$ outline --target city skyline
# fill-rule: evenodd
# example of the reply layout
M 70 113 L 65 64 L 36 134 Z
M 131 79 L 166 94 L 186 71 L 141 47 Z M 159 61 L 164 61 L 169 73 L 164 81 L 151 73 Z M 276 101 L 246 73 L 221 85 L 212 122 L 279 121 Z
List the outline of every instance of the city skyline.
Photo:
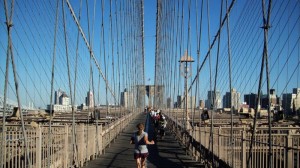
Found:
M 90 77 L 90 58 L 88 50 L 81 36 L 78 48 L 79 57 L 77 86 L 75 104 L 79 104 L 86 96 L 86 90 L 91 90 L 91 87 L 97 88 L 94 94 L 96 104 L 117 104 L 114 100 L 120 100 L 120 95 L 123 89 L 135 84 L 128 79 L 140 77 L 139 82 L 143 81 L 147 84 L 155 84 L 155 80 L 156 24 L 156 1 L 145 1 L 144 8 L 144 39 L 145 45 L 144 76 L 131 74 L 132 70 L 128 70 L 131 63 L 120 59 L 118 64 L 118 53 L 120 58 L 133 59 L 124 50 L 126 46 L 130 51 L 134 51 L 129 41 L 141 40 L 133 35 L 140 32 L 130 32 L 125 20 L 117 20 L 126 12 L 117 8 L 122 3 L 118 1 L 114 3 L 105 3 L 103 7 L 107 9 L 112 9 L 112 20 L 110 20 L 110 10 L 103 11 L 103 21 L 101 12 L 96 12 L 94 26 L 94 36 L 90 36 L 90 40 L 93 45 L 93 51 L 100 68 L 111 89 L 106 90 L 106 83 L 99 74 L 98 67 L 92 63 L 94 72 L 93 83 Z M 20 96 L 22 105 L 34 104 L 33 107 L 44 107 L 50 103 L 51 85 L 51 70 L 54 37 L 56 5 L 53 0 L 48 3 L 27 1 L 16 1 L 13 19 L 12 35 L 13 47 L 19 82 Z M 241 94 L 257 92 L 263 42 L 262 19 L 260 2 L 251 3 L 247 1 L 237 1 L 232 10 L 230 22 L 232 57 L 232 86 L 238 90 Z M 299 39 L 299 20 L 298 16 L 299 10 L 299 2 L 291 2 L 279 1 L 274 4 L 271 19 L 272 26 L 269 31 L 270 85 L 281 96 L 293 88 L 300 88 L 299 61 L 300 54 Z M 203 24 L 207 25 L 208 14 L 210 14 L 210 32 L 208 36 L 208 27 L 203 25 L 202 37 L 198 55 L 199 30 L 200 24 L 200 11 L 200 2 L 196 6 L 196 1 L 191 1 L 191 16 L 190 21 L 186 12 L 189 4 L 184 1 L 183 9 L 178 9 L 174 3 L 175 16 L 180 18 L 184 12 L 182 19 L 175 20 L 174 24 L 182 25 L 182 28 L 175 26 L 170 26 L 169 33 L 173 33 L 172 38 L 177 44 L 172 44 L 173 51 L 166 46 L 165 51 L 174 58 L 174 62 L 178 63 L 179 59 L 186 50 L 195 61 L 192 66 L 192 75 L 189 81 L 189 85 L 195 77 L 197 67 L 202 64 L 204 59 L 208 52 L 208 48 L 218 31 L 220 15 L 220 3 L 216 1 L 209 3 L 205 2 L 204 6 L 209 5 L 210 11 L 204 10 Z M 57 55 L 54 76 L 54 88 L 60 88 L 70 95 L 70 89 L 74 91 L 75 77 L 75 68 L 76 45 L 78 29 L 66 5 L 64 6 L 67 23 L 68 54 L 70 58 L 70 85 L 66 58 L 62 12 L 62 7 L 59 3 L 59 9 L 57 43 Z M 225 94 L 229 87 L 227 45 L 227 31 L 225 25 L 221 33 L 219 74 L 217 78 L 217 87 L 221 94 Z M 210 65 L 206 63 L 199 74 L 201 82 L 197 92 L 194 84 L 189 93 L 203 99 L 207 96 L 207 91 L 212 90 L 213 80 L 216 70 L 215 64 Z M 0 89 L 0 95 L 4 96 L 5 67 L 7 47 L 7 32 L 5 22 L 5 11 L 1 11 L 0 16 L 0 33 L 2 34 L 0 42 Z M 168 83 L 176 83 L 176 86 L 169 84 L 165 87 L 172 87 L 173 94 L 169 88 L 165 90 L 167 97 L 173 97 L 175 93 L 184 94 L 183 78 L 178 75 L 172 74 L 164 78 L 172 77 Z M 11 65 L 9 69 L 8 88 L 7 95 L 10 100 L 16 101 L 16 96 Z M 88 24 L 82 20 L 81 26 L 86 37 L 93 28 L 88 29 Z M 217 51 L 215 46 L 209 53 L 211 61 L 215 63 Z M 79 3 L 70 1 L 77 17 L 79 16 Z M 167 65 L 169 72 L 177 73 L 180 66 L 176 63 L 176 67 Z M 82 18 L 87 18 L 86 4 L 83 3 Z M 262 92 L 266 93 L 266 80 L 264 75 L 262 83 Z M 97 3 L 96 6 L 98 10 L 103 4 Z M 90 17 L 92 21 L 93 15 L 90 9 Z M 94 5 L 93 2 L 88 2 L 90 7 Z M 188 27 L 190 27 L 190 35 L 188 35 Z M 102 20 L 105 25 L 101 28 Z M 239 22 L 243 18 L 244 22 Z M 182 37 L 178 35 L 182 32 Z M 280 7 L 284 7 L 285 11 Z

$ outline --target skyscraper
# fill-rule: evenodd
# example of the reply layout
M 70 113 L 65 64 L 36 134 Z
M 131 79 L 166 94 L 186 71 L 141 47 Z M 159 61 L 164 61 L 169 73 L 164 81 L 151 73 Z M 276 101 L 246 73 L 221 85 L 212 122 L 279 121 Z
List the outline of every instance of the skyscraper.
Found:
M 94 99 L 93 92 L 92 91 L 88 91 L 87 94 L 86 101 L 86 105 L 90 107 L 90 108 L 94 108 Z
M 213 108 L 213 103 L 214 99 L 213 100 L 214 96 L 214 91 L 208 91 L 207 98 L 207 100 L 205 102 L 205 106 L 208 110 L 209 109 Z M 220 92 L 218 91 L 216 91 L 215 105 L 214 107 L 219 108 L 221 108 L 222 105 L 221 102 Z
M 55 91 L 54 100 L 54 104 L 60 104 L 60 98 L 63 93 L 64 92 L 60 89 L 57 91 Z
M 226 92 L 226 93 L 223 97 L 223 107 L 226 108 L 231 108 L 231 106 L 235 109 L 239 109 L 240 107 L 240 93 L 236 91 L 237 90 L 233 88 L 231 92 Z M 231 94 L 232 92 L 232 96 Z
M 257 101 L 256 103 L 257 99 L 257 96 L 258 98 L 257 94 L 251 93 L 249 94 L 245 94 L 244 96 L 244 100 L 249 106 L 249 108 L 251 108 L 255 109 L 257 105 Z

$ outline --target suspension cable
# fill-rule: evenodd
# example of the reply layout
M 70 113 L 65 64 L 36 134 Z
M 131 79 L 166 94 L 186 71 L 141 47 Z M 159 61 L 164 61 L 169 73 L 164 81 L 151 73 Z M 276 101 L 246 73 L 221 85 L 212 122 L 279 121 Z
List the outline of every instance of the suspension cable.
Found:
M 75 115 L 74 108 L 76 100 L 76 95 L 77 73 L 78 67 L 77 69 L 78 61 L 79 51 L 78 53 L 79 45 L 79 39 L 80 33 L 78 29 L 77 35 L 76 50 L 75 66 L 74 85 L 74 94 L 73 101 L 74 99 L 72 106 L 72 139 L 73 155 L 76 155 L 77 153 L 77 157 L 78 159 L 77 146 L 74 144 L 77 144 L 76 140 L 76 136 L 75 119 Z M 78 21 L 80 22 L 81 18 L 82 2 L 82 0 L 80 0 L 80 4 L 79 11 Z M 73 157 L 74 159 L 74 156 Z
M 74 21 L 75 21 L 77 26 L 80 31 L 81 35 L 83 38 L 85 43 L 88 48 L 88 50 L 92 53 L 92 57 L 94 61 L 96 66 L 97 66 L 98 70 L 102 77 L 105 83 L 107 88 L 111 93 L 116 102 L 118 102 L 118 100 L 117 100 L 115 95 L 112 90 L 108 82 L 101 69 L 100 65 L 94 55 L 94 52 L 93 52 L 91 47 L 85 35 L 79 22 L 78 21 L 78 20 L 70 3 L 69 0 L 66 0 L 67 5 L 70 11 L 72 16 L 73 16 Z
M 53 103 L 52 103 L 54 87 L 53 85 L 54 85 L 55 66 L 56 58 L 56 38 L 58 22 L 59 4 L 59 0 L 57 0 L 56 5 L 56 16 L 55 23 L 54 40 L 54 44 L 52 62 L 52 68 L 51 85 L 50 102 L 50 109 L 49 113 L 50 117 L 49 122 L 48 139 L 48 144 L 47 155 L 50 156 L 50 150 L 52 146 L 52 120 L 53 112 L 52 114 L 53 108 Z M 48 157 L 47 162 L 47 167 L 50 168 L 51 161 L 51 157 Z
M 233 108 L 232 99 L 233 95 L 232 86 L 232 82 L 231 75 L 232 77 L 231 64 L 231 55 L 230 36 L 229 17 L 229 13 L 226 12 L 227 17 L 226 21 L 227 27 L 227 38 L 228 54 L 228 58 L 229 82 L 230 97 L 230 102 L 231 116 L 231 128 L 230 132 L 231 142 L 231 150 L 232 154 L 231 161 L 232 167 L 234 167 L 234 156 L 233 158 L 234 146 L 233 129 Z M 228 0 L 226 0 L 226 8 L 228 8 Z
M 198 0 L 194 0 L 196 1 L 196 22 L 197 40 L 197 69 L 199 69 L 200 63 L 200 56 L 201 48 L 202 30 L 203 12 L 204 4 L 204 0 L 201 0 L 201 10 L 200 19 L 199 32 L 197 31 L 198 29 L 198 4 Z M 196 86 L 195 97 L 198 98 L 200 97 L 200 73 L 197 77 Z M 201 106 L 199 103 L 199 136 L 201 137 L 201 121 L 200 106 Z M 202 148 L 202 145 L 200 145 L 199 146 L 199 150 L 201 155 Z M 200 144 L 201 144 L 201 138 L 199 138 L 199 140 Z M 197 103 L 197 98 L 196 101 Z M 201 162 L 201 157 L 200 160 Z
M 8 40 L 7 57 L 9 57 L 8 55 L 10 55 L 11 59 L 15 84 L 15 87 L 18 105 L 18 109 L 20 114 L 21 119 L 22 131 L 24 140 L 23 138 L 23 140 L 26 151 L 26 158 L 28 163 L 28 167 L 31 168 L 31 161 L 29 155 L 29 151 L 27 141 L 27 136 L 25 128 L 23 115 L 22 110 L 19 93 L 19 87 L 17 75 L 17 71 L 15 63 L 14 56 L 12 48 L 12 41 L 11 34 L 12 20 L 14 5 L 14 0 L 11 1 L 11 4 L 10 15 L 8 15 L 8 8 L 6 0 L 4 0 L 5 11 L 6 21 L 7 28 Z M 6 104 L 6 100 L 7 85 L 6 83 L 5 97 L 4 96 L 5 102 L 5 103 Z M 4 108 L 4 112 L 7 110 L 5 109 Z M 6 76 L 6 80 L 9 80 L 7 78 Z M 8 75 L 8 72 L 5 73 Z M 7 69 L 8 71 L 8 67 L 6 67 Z M 6 60 L 9 61 L 9 59 Z M 5 82 L 7 83 L 8 81 Z M 5 106 L 6 109 L 6 107 L 6 105 Z
M 202 69 L 202 68 L 206 62 L 207 58 L 208 58 L 213 47 L 217 39 L 220 34 L 220 32 L 227 18 L 227 16 L 226 14 L 222 21 L 221 25 L 219 27 L 218 31 L 214 37 L 213 42 L 211 44 L 209 43 L 210 45 L 207 53 L 200 67 L 199 68 L 198 70 L 197 68 L 197 73 L 190 86 L 188 90 L 189 92 L 190 90 L 197 78 L 197 77 Z M 232 0 L 232 1 L 229 7 L 226 12 L 226 13 L 230 13 L 236 0 Z
M 264 29 L 264 47 L 263 51 L 261 68 L 259 81 L 257 101 L 256 100 L 257 103 L 253 121 L 253 125 L 251 138 L 249 151 L 249 155 L 247 159 L 247 167 L 249 168 L 250 166 L 250 161 L 252 157 L 252 152 L 255 134 L 256 134 L 256 125 L 257 115 L 259 108 L 259 102 L 261 94 L 261 89 L 263 73 L 264 68 L 265 64 L 264 62 L 266 61 L 267 83 L 267 89 L 269 105 L 270 106 L 270 99 L 269 80 L 268 63 L 268 56 L 267 52 L 268 52 L 267 48 L 268 30 L 270 27 L 269 23 L 270 21 L 270 12 L 271 8 L 272 0 L 269 0 L 269 2 L 267 18 L 265 18 L 265 9 L 264 4 L 265 4 L 264 0 L 262 0 L 263 16 L 263 24 L 264 24 L 262 28 Z M 270 116 L 270 108 L 269 106 L 268 108 L 268 112 L 269 118 L 268 116 L 269 126 L 269 145 L 268 162 L 270 167 L 271 157 L 271 151 L 272 147 L 270 146 L 271 136 L 271 130 Z

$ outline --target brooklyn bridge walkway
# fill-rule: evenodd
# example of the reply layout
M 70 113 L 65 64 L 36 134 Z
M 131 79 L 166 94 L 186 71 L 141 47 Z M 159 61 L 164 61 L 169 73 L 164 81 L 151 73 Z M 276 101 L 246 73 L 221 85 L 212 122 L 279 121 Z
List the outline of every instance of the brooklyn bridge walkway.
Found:
M 134 119 L 130 123 L 111 145 L 111 146 L 106 149 L 104 154 L 94 160 L 87 162 L 84 168 L 114 167 L 124 167 L 131 168 L 136 166 L 135 161 L 133 157 L 133 150 L 134 146 L 130 144 L 130 138 L 136 129 L 136 125 L 141 122 L 142 123 L 146 123 L 146 127 L 145 131 L 149 133 L 149 140 L 153 140 L 153 128 L 151 122 L 147 122 L 147 114 L 140 114 Z M 183 167 L 205 167 L 198 162 L 193 160 L 190 156 L 186 155 L 185 149 L 177 142 L 171 132 L 167 131 L 165 136 L 163 140 L 158 139 L 155 143 L 155 145 L 148 145 L 149 155 L 147 162 L 147 168 L 162 167 L 174 167 L 178 168 Z

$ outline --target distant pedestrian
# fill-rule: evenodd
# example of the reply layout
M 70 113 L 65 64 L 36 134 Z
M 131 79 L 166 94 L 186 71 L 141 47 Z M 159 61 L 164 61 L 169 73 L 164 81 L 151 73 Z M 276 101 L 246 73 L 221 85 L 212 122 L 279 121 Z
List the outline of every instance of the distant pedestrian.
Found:
M 137 168 L 145 168 L 146 164 L 146 160 L 149 154 L 147 147 L 147 145 L 151 145 L 155 143 L 154 142 L 153 140 L 151 141 L 148 140 L 148 133 L 146 132 L 144 132 L 144 126 L 142 123 L 138 123 L 140 124 L 137 124 L 138 131 L 134 133 L 132 137 L 130 142 L 131 144 L 135 144 L 134 153 L 134 158 L 136 161 Z

